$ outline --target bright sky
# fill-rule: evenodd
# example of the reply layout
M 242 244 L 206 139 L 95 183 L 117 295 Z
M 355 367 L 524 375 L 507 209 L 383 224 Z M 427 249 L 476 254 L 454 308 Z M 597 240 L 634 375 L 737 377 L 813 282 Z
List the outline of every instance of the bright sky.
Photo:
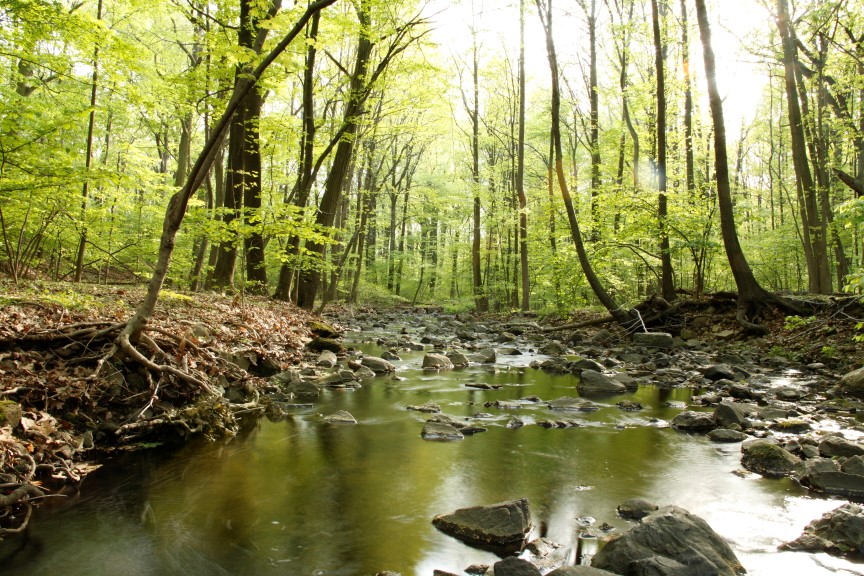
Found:
M 717 60 L 719 89 L 724 97 L 724 108 L 730 138 L 738 133 L 743 118 L 746 123 L 752 120 L 767 81 L 766 71 L 742 45 L 757 32 L 767 38 L 772 21 L 770 14 L 755 0 L 724 0 L 708 7 L 712 27 L 713 45 Z M 500 57 L 506 49 L 515 62 L 519 35 L 518 0 L 429 0 L 428 13 L 438 13 L 434 19 L 438 24 L 434 34 L 446 57 L 465 60 L 470 58 L 472 25 L 477 28 L 482 46 L 481 57 Z M 587 31 L 582 10 L 576 0 L 555 0 L 554 26 L 560 65 L 564 74 L 569 77 L 573 91 L 585 90 L 578 59 L 587 60 Z M 548 85 L 548 64 L 543 33 L 533 0 L 526 0 L 526 55 L 529 84 Z M 696 21 L 695 9 L 688 1 L 691 45 L 690 54 L 693 69 L 699 80 L 697 90 L 704 96 L 705 90 L 702 69 L 702 53 Z M 608 14 L 603 0 L 596 0 L 601 26 L 608 26 Z M 600 84 L 614 86 L 618 81 L 600 72 Z M 598 59 L 602 62 L 613 48 L 600 45 Z M 647 4 L 641 8 L 650 19 L 650 9 Z M 703 100 L 702 110 L 708 112 L 707 100 Z M 679 31 L 670 31 L 671 36 L 679 38 Z M 675 12 L 679 9 L 676 1 Z

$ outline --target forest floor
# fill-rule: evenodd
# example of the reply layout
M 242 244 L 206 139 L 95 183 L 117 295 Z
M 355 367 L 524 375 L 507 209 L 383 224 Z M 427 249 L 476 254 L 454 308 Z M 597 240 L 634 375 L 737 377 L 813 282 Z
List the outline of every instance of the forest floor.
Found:
M 226 399 L 207 397 L 193 386 L 164 373 L 156 374 L 113 353 L 111 338 L 100 337 L 104 327 L 118 326 L 130 318 L 144 294 L 145 287 L 59 284 L 40 282 L 18 285 L 0 283 L 0 538 L 25 528 L 35 501 L 76 487 L 104 453 L 150 446 L 170 435 L 175 440 L 202 433 L 213 436 L 233 434 L 239 425 L 238 406 L 254 413 L 261 409 L 258 392 L 273 386 L 268 377 L 311 358 L 307 347 L 320 318 L 290 305 L 263 297 L 218 295 L 213 293 L 180 294 L 165 289 L 147 329 L 152 338 L 147 357 L 157 363 L 171 363 L 225 391 Z M 812 317 L 786 317 L 774 312 L 763 319 L 771 334 L 752 339 L 736 324 L 734 300 L 711 298 L 686 302 L 666 327 L 676 335 L 685 326 L 698 338 L 698 330 L 730 333 L 725 337 L 766 357 L 779 356 L 804 364 L 823 363 L 838 375 L 864 364 L 864 346 L 854 338 L 861 333 L 864 310 L 856 299 L 825 300 Z M 567 318 L 532 318 L 545 327 L 601 317 L 596 311 L 580 311 Z M 356 309 L 338 305 L 325 314 L 336 319 L 349 317 Z M 599 325 L 584 329 L 588 332 L 607 328 L 626 339 L 626 331 L 612 325 Z M 489 315 L 488 322 L 513 320 L 513 314 Z M 696 320 L 710 317 L 710 325 Z M 79 337 L 81 333 L 94 335 L 89 339 Z

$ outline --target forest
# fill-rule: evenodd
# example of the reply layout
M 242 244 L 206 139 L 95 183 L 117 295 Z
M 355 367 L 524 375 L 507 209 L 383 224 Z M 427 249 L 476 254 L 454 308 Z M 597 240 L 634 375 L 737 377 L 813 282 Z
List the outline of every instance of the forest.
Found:
M 174 289 L 267 295 L 309 309 L 333 301 L 437 302 L 452 309 L 565 311 L 593 305 L 619 311 L 652 294 L 664 297 L 741 289 L 734 261 L 743 262 L 750 282 L 762 291 L 825 294 L 860 290 L 862 279 L 861 198 L 864 188 L 864 34 L 860 5 L 850 0 L 698 2 L 599 0 L 440 3 L 405 0 L 198 2 L 194 0 L 12 1 L 0 10 L 2 76 L 0 106 L 0 218 L 3 271 L 15 284 L 32 278 L 105 284 L 144 283 L 154 276 Z M 716 52 L 721 71 L 705 73 Z M 712 78 L 721 127 L 711 105 Z M 715 34 L 710 63 L 704 46 Z

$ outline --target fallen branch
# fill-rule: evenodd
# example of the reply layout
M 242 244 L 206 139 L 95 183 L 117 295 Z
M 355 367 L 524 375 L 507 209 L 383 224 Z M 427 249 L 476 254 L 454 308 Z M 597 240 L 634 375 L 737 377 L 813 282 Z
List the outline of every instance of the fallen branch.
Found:
M 542 329 L 542 332 L 546 333 L 571 329 L 583 328 L 584 327 L 604 324 L 617 321 L 613 316 L 609 315 L 604 317 L 578 322 L 564 325 L 547 327 Z

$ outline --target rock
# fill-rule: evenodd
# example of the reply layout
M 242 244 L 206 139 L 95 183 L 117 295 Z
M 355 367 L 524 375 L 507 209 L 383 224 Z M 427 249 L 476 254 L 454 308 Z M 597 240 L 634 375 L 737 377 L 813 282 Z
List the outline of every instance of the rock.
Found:
M 429 353 L 424 356 L 422 366 L 425 369 L 451 369 L 455 366 L 448 357 L 442 354 L 437 354 Z
M 783 401 L 789 401 L 793 402 L 799 400 L 804 396 L 804 392 L 800 389 L 788 386 L 784 386 L 774 389 L 773 391 L 776 398 Z
M 716 364 L 704 368 L 700 370 L 705 377 L 710 380 L 715 382 L 722 379 L 727 379 L 734 380 L 736 375 L 735 371 L 727 365 L 723 364 Z
M 441 440 L 452 441 L 464 439 L 464 435 L 451 424 L 439 422 L 426 422 L 421 432 L 421 438 L 428 440 Z
M 355 418 L 349 412 L 342 410 L 336 412 L 325 417 L 324 420 L 326 423 L 341 424 L 356 424 L 357 422 Z
M 637 332 L 632 335 L 633 345 L 657 348 L 670 348 L 673 344 L 673 338 L 671 334 L 662 332 Z
M 853 474 L 864 475 L 864 456 L 857 455 L 847 459 L 842 465 L 842 471 L 849 474 Z
M 433 402 L 429 402 L 419 405 L 411 405 L 407 406 L 407 410 L 409 410 L 427 413 L 441 413 L 441 408 L 437 403 Z
M 299 402 L 312 402 L 317 401 L 320 395 L 320 389 L 314 383 L 310 382 L 296 381 L 298 382 L 290 384 L 284 388 L 287 395 L 288 394 L 293 395 L 293 399 Z
M 543 576 L 538 568 L 526 560 L 511 556 L 497 562 L 493 566 L 493 572 L 494 576 Z
M 743 429 L 748 427 L 747 417 L 752 413 L 753 409 L 752 405 L 730 402 L 722 402 L 716 406 L 714 413 L 714 418 L 719 426 L 728 427 L 731 425 L 736 425 Z
M 502 332 L 496 337 L 495 341 L 499 343 L 505 343 L 512 342 L 516 340 L 516 335 L 510 332 Z
M 839 390 L 844 394 L 859 398 L 864 398 L 864 366 L 845 374 L 838 383 Z
M 459 509 L 452 513 L 436 516 L 432 522 L 436 528 L 469 544 L 477 546 L 509 547 L 513 546 L 520 547 L 531 528 L 529 507 L 527 499 L 522 498 L 487 506 L 479 506 Z
M 746 385 L 741 383 L 733 383 L 727 387 L 726 393 L 733 398 L 741 400 L 747 400 L 757 398 L 758 395 Z
M 707 412 L 683 411 L 676 415 L 670 423 L 672 427 L 680 430 L 700 432 L 705 432 L 716 428 L 716 422 L 712 414 Z
M 380 357 L 385 360 L 390 361 L 399 361 L 402 359 L 395 352 L 388 350 L 382 353 Z
M 804 420 L 796 418 L 781 418 L 771 424 L 769 428 L 780 433 L 799 434 L 809 431 L 811 428 L 811 424 Z
M 511 347 L 498 348 L 498 353 L 504 356 L 513 356 L 522 355 L 522 352 L 517 348 Z
M 559 568 L 548 573 L 546 576 L 617 576 L 611 572 L 610 572 L 589 566 L 581 565 L 569 566 Z
M 618 537 L 611 540 L 594 556 L 591 566 L 618 574 L 637 575 L 657 575 L 694 576 L 699 575 L 734 576 L 744 569 L 728 544 L 713 531 L 705 521 L 681 508 L 668 506 L 658 510 L 643 518 L 641 524 Z M 670 572 L 654 571 L 648 565 L 655 567 L 670 566 L 680 569 L 678 565 L 689 567 L 691 571 Z
M 617 511 L 620 517 L 631 520 L 639 520 L 658 510 L 658 505 L 643 498 L 631 498 L 623 502 L 617 507 Z
M 336 354 L 330 350 L 324 350 L 320 352 L 317 361 L 317 365 L 322 367 L 331 368 L 335 367 L 338 361 Z
M 818 445 L 819 451 L 822 456 L 829 458 L 837 456 L 844 457 L 850 457 L 864 454 L 864 446 L 847 440 L 838 436 L 828 436 Z
M 580 376 L 580 381 L 577 387 L 578 391 L 583 394 L 597 393 L 602 394 L 606 393 L 613 394 L 626 392 L 626 386 L 597 371 L 588 369 L 590 370 L 583 370 Z
M 545 344 L 539 348 L 538 352 L 545 355 L 552 356 L 558 356 L 564 354 L 566 350 L 563 345 L 559 343 L 554 341 L 550 341 Z
M 447 358 L 450 360 L 454 367 L 465 367 L 469 365 L 469 361 L 467 357 L 463 353 L 456 351 L 447 353 Z
M 742 445 L 742 464 L 744 468 L 768 478 L 778 478 L 792 474 L 801 463 L 800 459 L 769 440 L 759 439 Z
M 377 374 L 383 374 L 395 372 L 396 368 L 393 364 L 379 357 L 368 356 L 364 356 L 361 361 L 362 365 L 367 367 Z
M 593 360 L 584 358 L 579 360 L 571 362 L 568 366 L 569 371 L 577 375 L 586 370 L 592 370 L 597 372 L 601 372 L 605 369 L 603 365 Z
M 727 443 L 731 443 L 743 441 L 749 437 L 745 433 L 738 431 L 725 428 L 711 430 L 707 436 L 712 442 Z
M 330 350 L 331 351 L 338 354 L 346 352 L 344 346 L 336 340 L 328 338 L 318 337 L 314 337 L 307 345 L 307 349 L 314 351 Z
M 851 474 L 840 471 L 815 471 L 801 478 L 801 482 L 817 492 L 835 496 L 840 496 L 852 499 L 860 499 L 864 498 L 864 476 L 857 474 Z
M 354 374 L 356 378 L 361 380 L 364 379 L 375 377 L 376 373 L 372 369 L 364 365 L 360 365 L 355 371 L 354 369 Z
M 582 410 L 588 402 L 581 398 L 564 396 L 553 400 L 548 403 L 549 408 L 553 410 L 573 410 L 575 411 Z
M 864 550 L 864 509 L 860 504 L 847 503 L 837 508 L 824 514 L 821 519 L 811 522 L 804 530 L 802 536 L 795 540 L 780 546 L 781 550 L 807 551 L 811 552 L 822 551 L 837 555 L 850 554 L 860 555 Z
M 488 364 L 495 363 L 497 358 L 496 351 L 492 348 L 483 348 L 475 353 L 473 358 L 476 362 L 484 364 Z
M 631 400 L 624 400 L 615 404 L 620 409 L 624 411 L 638 411 L 644 409 L 644 407 L 641 403 Z
M 471 435 L 475 433 L 487 431 L 487 428 L 463 421 L 456 420 L 448 416 L 441 414 L 439 414 L 428 419 L 426 423 L 436 423 L 450 426 L 463 435 Z
M 7 400 L 0 400 L 0 427 L 8 426 L 13 429 L 17 427 L 20 422 L 23 415 L 23 409 L 18 403 Z
M 513 416 L 507 423 L 506 426 L 509 429 L 517 429 L 525 426 L 525 422 L 521 418 Z
M 339 338 L 343 333 L 331 324 L 321 321 L 311 321 L 306 325 L 314 335 L 323 338 L 332 339 Z

